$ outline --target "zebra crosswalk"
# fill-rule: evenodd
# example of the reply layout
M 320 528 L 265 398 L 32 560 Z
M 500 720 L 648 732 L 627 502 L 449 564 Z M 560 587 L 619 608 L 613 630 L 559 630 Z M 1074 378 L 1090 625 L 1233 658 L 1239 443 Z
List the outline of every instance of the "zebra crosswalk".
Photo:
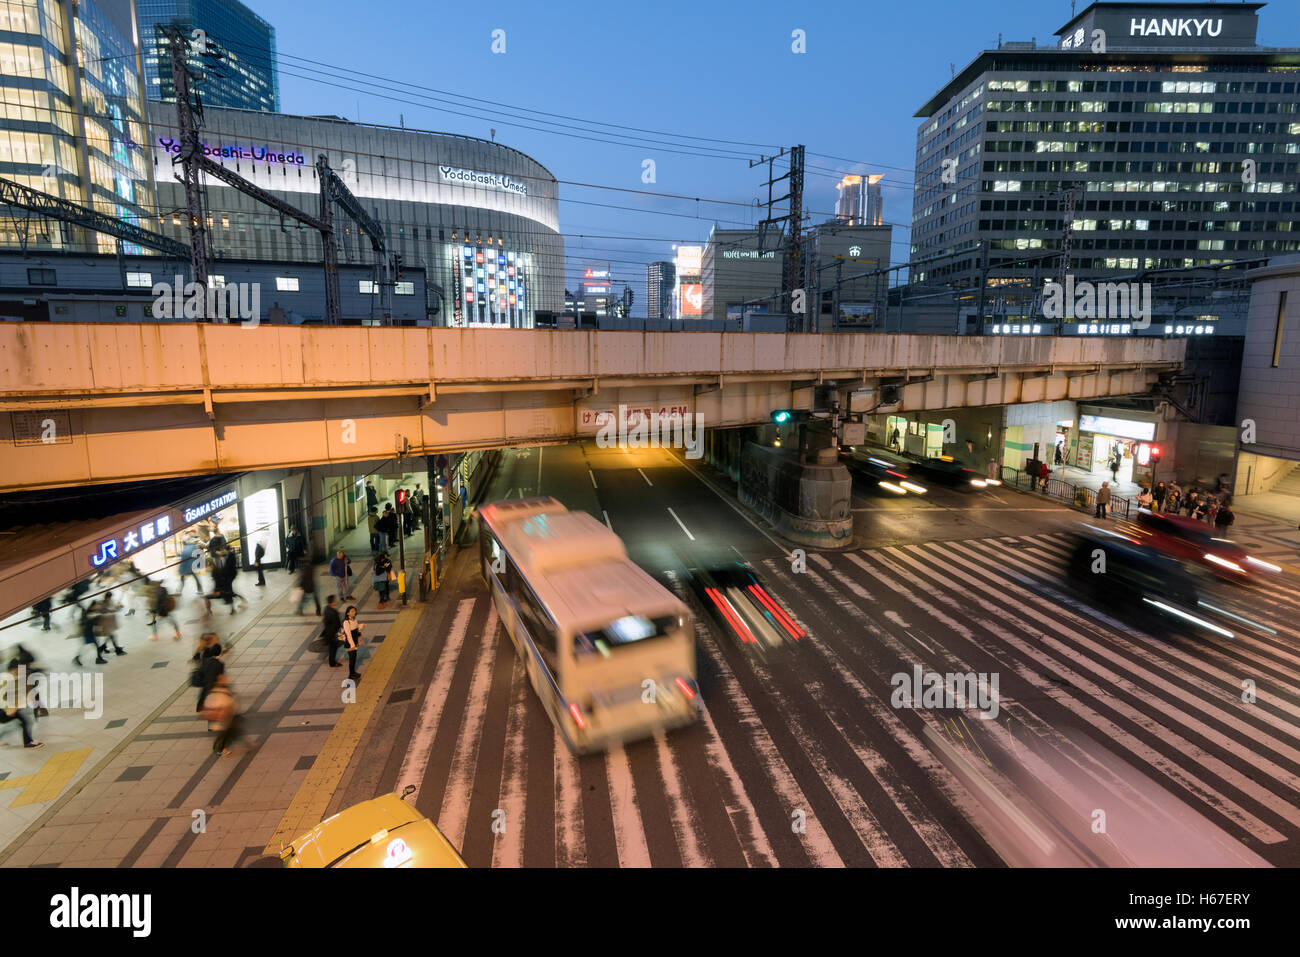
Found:
M 398 782 L 418 784 L 417 807 L 435 819 L 472 866 L 984 866 L 1002 864 L 1250 866 L 1296 864 L 1300 823 L 1300 708 L 1293 678 L 1300 660 L 1300 596 L 1285 576 L 1216 600 L 1258 623 L 1224 635 L 1153 637 L 1131 627 L 1115 608 L 1079 598 L 1063 579 L 1071 542 L 1061 533 L 935 542 L 810 555 L 802 572 L 776 556 L 753 561 L 769 587 L 810 637 L 773 655 L 757 656 L 696 621 L 703 718 L 691 727 L 579 759 L 567 752 L 531 688 L 486 592 L 471 590 L 456 598 L 429 687 L 406 707 L 417 707 Z M 895 688 L 917 668 L 927 674 L 996 676 L 997 707 L 900 708 Z M 686 596 L 682 583 L 666 573 L 666 582 Z

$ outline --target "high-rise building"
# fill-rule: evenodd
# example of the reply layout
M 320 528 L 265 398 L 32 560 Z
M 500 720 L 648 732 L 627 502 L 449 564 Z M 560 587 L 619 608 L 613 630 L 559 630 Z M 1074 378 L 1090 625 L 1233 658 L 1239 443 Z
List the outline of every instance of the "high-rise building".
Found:
M 1060 29 L 1055 46 L 1011 42 L 981 52 L 916 112 L 924 121 L 918 130 L 911 256 L 913 281 L 948 283 L 956 289 L 978 287 L 986 267 L 989 286 L 1051 278 L 1067 270 L 1079 279 L 1170 268 L 1200 267 L 1300 250 L 1300 237 L 1294 229 L 1300 153 L 1300 48 L 1260 46 L 1256 39 L 1260 3 L 1096 3 L 1089 5 Z M 1069 264 L 1063 269 L 1061 249 L 1070 246 Z
M 599 317 L 613 316 L 616 297 L 613 292 L 609 262 L 584 262 L 581 284 L 584 311 L 593 312 Z
M 883 226 L 883 202 L 880 182 L 885 174 L 848 174 L 836 186 L 840 193 L 837 201 L 836 218 L 848 225 Z
M 204 105 L 274 112 L 279 112 L 278 73 L 274 27 L 237 0 L 135 0 L 139 11 L 140 29 L 139 36 L 144 58 L 147 97 L 165 102 L 175 102 L 169 45 L 161 30 L 174 21 L 179 22 L 192 38 L 197 30 L 219 48 L 223 56 L 217 64 L 200 56 L 196 44 L 191 44 L 189 64 L 206 77 L 197 88 Z
M 142 65 L 132 38 L 135 27 L 132 0 L 86 0 L 77 4 L 50 1 L 0 4 L 0 30 L 5 38 L 0 55 L 0 116 L 0 176 L 85 206 L 126 222 L 140 223 L 152 216 L 153 197 L 142 94 Z M 6 210 L 0 217 L 0 246 L 88 252 L 116 252 L 117 239 Z M 122 251 L 137 254 L 139 248 L 127 243 Z
M 673 292 L 675 287 L 676 271 L 673 263 L 662 261 L 647 264 L 647 319 L 669 319 L 676 318 L 673 314 Z

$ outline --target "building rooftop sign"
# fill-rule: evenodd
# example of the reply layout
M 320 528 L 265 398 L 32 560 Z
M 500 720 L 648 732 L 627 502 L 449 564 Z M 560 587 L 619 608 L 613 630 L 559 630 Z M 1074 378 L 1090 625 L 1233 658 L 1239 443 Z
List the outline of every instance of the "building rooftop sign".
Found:
M 1106 49 L 1125 47 L 1216 47 L 1239 48 L 1256 46 L 1258 11 L 1264 3 L 1219 4 L 1186 2 L 1167 3 L 1157 2 L 1098 2 L 1090 5 L 1057 32 L 1060 49 L 1091 49 L 1099 31 L 1104 32 Z

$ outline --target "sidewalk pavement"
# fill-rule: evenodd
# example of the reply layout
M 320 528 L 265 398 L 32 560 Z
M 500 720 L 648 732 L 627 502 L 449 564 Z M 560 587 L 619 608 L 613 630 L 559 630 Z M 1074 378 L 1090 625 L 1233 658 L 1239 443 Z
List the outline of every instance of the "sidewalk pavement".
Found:
M 308 650 L 321 627 L 308 598 L 305 616 L 298 616 L 289 599 L 295 577 L 279 569 L 268 574 L 266 588 L 255 587 L 255 573 L 242 572 L 235 590 L 251 600 L 233 616 L 215 600 L 211 619 L 203 620 L 203 603 L 191 593 L 176 609 L 184 640 L 175 643 L 169 633 L 149 642 L 148 616 L 119 614 L 119 640 L 129 654 L 118 657 L 109 652 L 107 663 L 72 670 L 102 675 L 103 713 L 57 710 L 36 723 L 36 736 L 46 747 L 24 750 L 16 721 L 2 727 L 0 750 L 0 865 L 231 866 L 265 843 L 344 705 L 339 686 L 347 670 L 323 667 L 323 657 Z M 210 629 L 222 636 L 223 659 L 244 718 L 244 739 L 229 758 L 212 753 L 213 736 L 195 713 L 198 691 L 188 683 L 197 635 Z M 381 613 L 371 584 L 368 536 L 363 526 L 349 534 L 344 546 L 353 564 L 356 603 L 371 643 L 360 652 L 359 665 L 364 686 L 368 662 L 402 607 L 396 597 Z M 80 643 L 62 611 L 54 617 L 63 630 L 47 632 L 23 624 L 0 634 L 0 645 L 21 641 L 48 670 L 67 670 Z M 407 539 L 408 596 L 413 594 L 424 538 L 421 530 Z M 222 838 L 191 830 L 191 823 L 219 812 Z M 325 566 L 317 566 L 318 594 L 322 600 L 336 588 Z M 231 844 L 232 832 L 244 843 Z

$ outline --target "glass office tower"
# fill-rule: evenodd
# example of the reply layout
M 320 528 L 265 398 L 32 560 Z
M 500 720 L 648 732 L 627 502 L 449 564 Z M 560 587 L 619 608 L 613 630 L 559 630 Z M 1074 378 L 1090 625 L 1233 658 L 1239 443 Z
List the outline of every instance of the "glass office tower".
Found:
M 151 166 L 146 160 L 140 61 L 135 47 L 132 0 L 0 0 L 0 111 L 0 176 L 97 210 L 124 221 L 146 224 L 152 212 Z M 116 239 L 7 209 L 0 213 L 0 247 L 54 250 L 115 252 Z M 135 254 L 141 250 L 128 244 L 123 251 Z
M 170 55 L 166 41 L 158 29 L 178 20 L 190 32 L 200 30 L 222 50 L 224 58 L 215 70 L 210 62 L 190 53 L 191 66 L 207 75 L 198 91 L 205 105 L 273 112 L 279 112 L 278 74 L 274 28 L 237 0 L 137 0 L 140 19 L 140 37 L 144 61 L 147 97 L 165 102 L 174 102 Z

